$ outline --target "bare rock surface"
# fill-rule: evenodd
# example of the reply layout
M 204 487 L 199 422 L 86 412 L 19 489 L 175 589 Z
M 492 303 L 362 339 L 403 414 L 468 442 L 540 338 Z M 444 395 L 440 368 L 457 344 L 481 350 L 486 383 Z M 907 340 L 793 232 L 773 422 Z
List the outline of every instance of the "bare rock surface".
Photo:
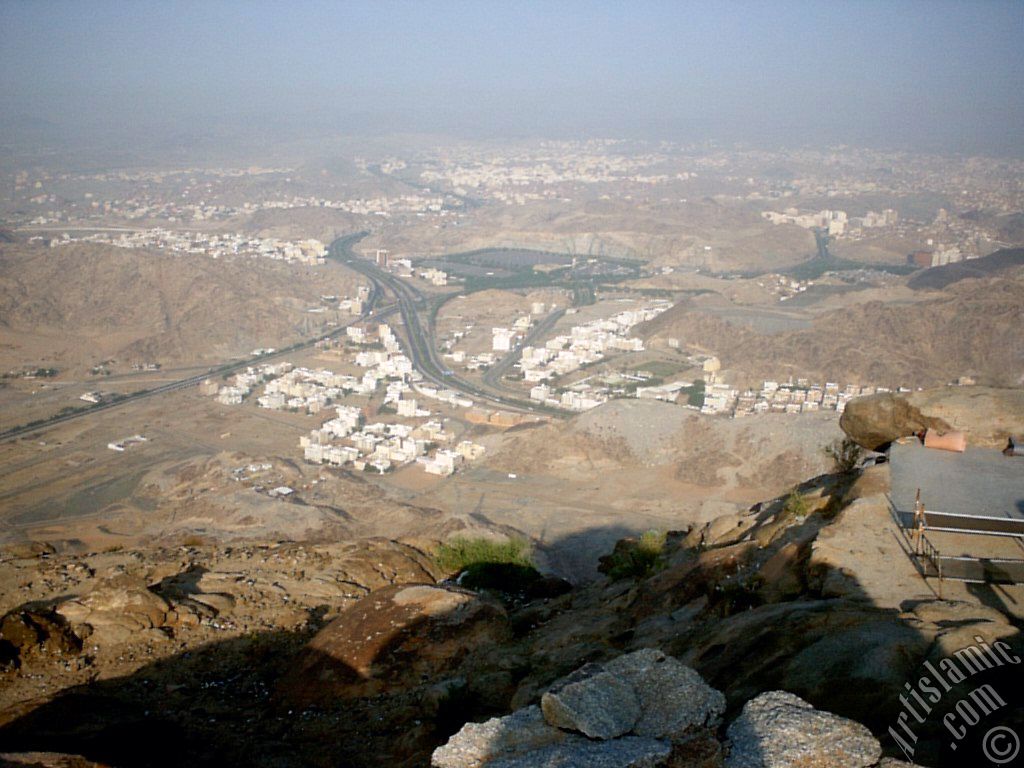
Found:
M 371 696 L 386 688 L 390 691 L 421 685 L 425 680 L 443 677 L 461 664 L 476 649 L 486 650 L 508 638 L 509 631 L 506 613 L 499 603 L 469 591 L 448 587 L 423 584 L 389 586 L 374 592 L 343 612 L 311 640 L 295 665 L 294 674 L 288 676 L 281 690 L 289 700 L 306 703 L 328 699 Z
M 442 747 L 434 751 L 431 763 L 435 768 L 571 768 L 578 766 L 593 766 L 597 768 L 658 768 L 665 765 L 673 747 L 666 741 L 630 735 L 609 740 L 591 740 L 578 734 L 565 732 L 547 723 L 539 707 L 531 706 L 501 718 L 494 718 L 482 724 L 468 723 Z
M 87 625 L 99 641 L 112 644 L 128 642 L 140 631 L 158 629 L 174 622 L 178 616 L 169 602 L 150 590 L 142 579 L 123 576 L 110 579 L 83 597 L 73 599 L 61 604 L 57 609 L 58 613 L 74 626 Z
M 804 768 L 867 768 L 876 764 L 881 754 L 880 744 L 864 726 L 833 714 L 816 710 L 807 702 L 792 694 L 781 691 L 772 691 L 760 695 L 746 704 L 741 714 L 728 728 L 731 750 L 726 762 L 727 768 L 791 768 L 798 765 Z
M 724 695 L 706 685 L 697 673 L 656 649 L 643 649 L 602 664 L 587 664 L 554 685 L 542 697 L 540 707 L 530 706 L 508 716 L 479 724 L 469 723 L 433 754 L 432 764 L 438 768 L 507 768 L 533 766 L 604 766 L 615 768 L 667 766 L 670 754 L 680 758 L 670 765 L 715 765 L 720 753 L 712 734 L 725 707 Z M 683 754 L 690 762 L 681 762 Z
M 493 718 L 482 723 L 468 723 L 444 745 L 435 750 L 431 763 L 438 768 L 474 768 L 560 743 L 568 739 L 583 741 L 580 737 L 574 737 L 548 724 L 538 706 L 534 705 L 519 710 L 505 717 Z
M 655 649 L 643 649 L 612 660 L 604 665 L 606 672 L 631 684 L 640 703 L 640 716 L 633 729 L 637 735 L 664 738 L 676 737 L 695 727 L 714 727 L 727 705 L 723 694 L 707 685 L 698 673 L 677 660 Z
M 940 432 L 959 430 L 966 432 L 969 445 L 1002 448 L 1009 436 L 1024 431 L 1024 390 L 980 387 L 945 387 L 904 394 L 884 393 L 855 399 L 849 402 L 840 420 L 840 426 L 848 436 L 863 447 L 875 449 L 900 437 L 908 436 L 926 429 L 934 429 Z
M 541 706 L 547 722 L 556 727 L 579 732 L 591 738 L 611 739 L 625 734 L 632 730 L 641 714 L 637 693 L 631 684 L 610 673 L 602 671 L 591 671 L 587 666 L 542 695 Z

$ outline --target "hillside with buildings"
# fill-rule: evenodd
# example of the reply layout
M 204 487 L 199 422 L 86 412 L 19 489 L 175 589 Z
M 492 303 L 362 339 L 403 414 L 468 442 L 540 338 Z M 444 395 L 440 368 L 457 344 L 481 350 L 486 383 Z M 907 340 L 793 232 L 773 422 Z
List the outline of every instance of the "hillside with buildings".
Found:
M 757 385 L 763 380 L 806 379 L 891 387 L 916 387 L 943 384 L 965 377 L 998 386 L 1018 385 L 1024 373 L 1024 336 L 1020 332 L 1024 302 L 1024 275 L 1018 270 L 1000 277 L 962 281 L 911 305 L 874 300 L 815 316 L 808 328 L 772 334 L 701 311 L 693 299 L 685 299 L 639 329 L 645 339 L 676 339 L 681 344 L 692 344 L 718 355 L 729 382 L 742 388 Z

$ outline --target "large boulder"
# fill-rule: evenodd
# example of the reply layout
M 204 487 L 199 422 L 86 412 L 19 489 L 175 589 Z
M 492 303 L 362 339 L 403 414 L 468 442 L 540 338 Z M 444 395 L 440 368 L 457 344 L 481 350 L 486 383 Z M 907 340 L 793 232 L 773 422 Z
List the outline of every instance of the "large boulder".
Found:
M 643 649 L 602 664 L 588 664 L 554 685 L 542 698 L 541 707 L 531 706 L 481 724 L 469 723 L 433 754 L 432 763 L 436 768 L 499 768 L 550 766 L 606 766 L 610 768 L 632 768 L 668 766 L 699 768 L 721 765 L 721 751 L 713 732 L 725 707 L 724 695 L 706 685 L 697 673 L 656 649 Z
M 1003 447 L 1010 435 L 1024 433 L 1024 390 L 977 387 L 946 387 L 909 393 L 887 393 L 858 398 L 849 402 L 840 420 L 840 426 L 849 437 L 863 447 L 874 450 L 896 439 L 930 429 L 942 432 L 957 430 L 966 432 L 969 446 Z
M 605 672 L 625 681 L 633 687 L 640 705 L 640 716 L 633 729 L 634 734 L 659 738 L 676 738 L 695 728 L 715 727 L 727 704 L 722 693 L 706 684 L 696 671 L 656 649 L 643 649 L 619 657 L 603 665 Z
M 375 591 L 345 610 L 314 637 L 301 652 L 292 673 L 286 676 L 281 692 L 287 700 L 300 704 L 324 703 L 341 698 L 356 698 L 409 689 L 449 676 L 477 655 L 491 651 L 510 636 L 507 615 L 499 602 L 468 591 L 452 587 L 419 584 L 391 586 Z
M 623 735 L 632 730 L 641 714 L 637 693 L 630 683 L 604 671 L 597 665 L 587 665 L 557 684 L 542 696 L 541 706 L 546 720 L 555 727 L 577 731 L 591 738 L 610 739 Z
M 102 583 L 86 595 L 64 602 L 55 610 L 74 627 L 83 627 L 90 638 L 90 643 L 109 644 L 119 644 L 139 639 L 142 635 L 157 637 L 160 629 L 178 623 L 179 616 L 170 602 L 150 590 L 143 579 L 119 575 Z
M 797 696 L 783 691 L 765 692 L 745 704 L 741 714 L 729 727 L 727 733 L 731 748 L 725 768 L 791 768 L 798 765 L 807 768 L 867 768 L 876 765 L 881 755 L 881 746 L 868 729 L 859 723 L 825 712 L 819 711 Z

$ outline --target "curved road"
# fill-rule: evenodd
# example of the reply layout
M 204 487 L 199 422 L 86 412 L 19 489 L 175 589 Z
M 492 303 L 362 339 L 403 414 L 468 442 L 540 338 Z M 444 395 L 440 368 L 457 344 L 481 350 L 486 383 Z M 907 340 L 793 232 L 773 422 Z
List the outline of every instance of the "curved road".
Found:
M 368 260 L 355 255 L 351 247 L 363 234 L 339 239 L 330 245 L 330 255 L 368 278 L 374 285 L 391 292 L 396 298 L 404 326 L 410 360 L 425 379 L 441 388 L 455 390 L 472 398 L 489 402 L 511 410 L 524 411 L 565 417 L 571 414 L 541 406 L 531 401 L 494 392 L 460 378 L 449 371 L 440 359 L 432 334 L 425 330 L 419 316 L 419 309 L 426 306 L 426 298 L 422 292 Z
M 329 251 L 331 257 L 367 277 L 371 284 L 371 291 L 363 313 L 357 321 L 377 321 L 400 312 L 409 344 L 409 356 L 414 366 L 426 379 L 440 388 L 456 390 L 473 398 L 490 402 L 507 409 L 565 417 L 571 414 L 540 406 L 528 400 L 487 390 L 450 374 L 440 359 L 431 334 L 425 331 L 420 321 L 418 309 L 426 306 L 426 297 L 419 289 L 380 269 L 373 263 L 354 254 L 352 247 L 369 233 L 362 232 L 339 238 L 330 244 Z M 284 357 L 314 346 L 319 342 L 337 337 L 352 323 L 346 323 L 325 334 L 267 354 L 212 367 L 201 373 L 68 413 L 57 414 L 49 418 L 0 432 L 0 441 L 7 441 L 63 423 L 130 404 L 140 400 L 192 387 L 213 376 L 229 374 L 257 364 Z M 374 310 L 385 294 L 389 290 L 395 297 L 397 303 Z M 509 367 L 515 359 L 509 359 Z
M 271 353 L 213 367 L 199 374 L 127 395 L 118 399 L 93 405 L 68 413 L 59 414 L 49 418 L 0 432 L 0 441 L 6 441 L 69 421 L 116 408 L 147 398 L 192 387 L 213 376 L 229 374 L 253 365 L 288 356 L 344 333 L 350 322 L 339 326 L 327 333 L 306 341 L 297 343 Z M 397 310 L 397 306 L 386 306 L 375 312 L 374 308 L 383 296 L 380 285 L 372 280 L 371 292 L 363 314 L 351 322 L 380 320 L 391 315 Z M 331 247 L 349 248 L 366 234 L 362 234 L 339 238 Z

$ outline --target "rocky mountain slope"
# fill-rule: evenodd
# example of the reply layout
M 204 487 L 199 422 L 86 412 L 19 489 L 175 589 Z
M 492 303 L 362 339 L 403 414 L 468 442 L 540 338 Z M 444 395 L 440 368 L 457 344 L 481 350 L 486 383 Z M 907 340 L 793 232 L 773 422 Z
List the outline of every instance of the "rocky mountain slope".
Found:
M 882 464 L 851 473 L 824 475 L 801 485 L 800 505 L 785 496 L 666 536 L 649 568 L 624 568 L 650 543 L 624 539 L 601 565 L 606 578 L 566 591 L 566 584 L 542 579 L 523 591 L 508 588 L 520 573 L 500 568 L 473 590 L 456 584 L 423 544 L 374 540 L 344 544 L 245 544 L 142 549 L 62 556 L 44 547 L 8 549 L 0 560 L 0 650 L 5 668 L 0 689 L 0 752 L 58 751 L 111 765 L 398 766 L 623 766 L 731 768 L 891 768 L 903 754 L 892 728 L 920 766 L 981 765 L 981 737 L 992 726 L 1021 730 L 1021 667 L 1013 662 L 989 664 L 951 681 L 920 720 L 905 723 L 907 691 L 931 670 L 962 662 L 965 647 L 1006 647 L 1009 659 L 1023 654 L 1019 586 L 991 593 L 949 581 L 941 598 L 918 573 L 892 520 L 887 497 L 889 466 Z M 1012 704 L 989 707 L 984 724 L 951 743 L 943 718 L 984 684 Z M 956 422 L 958 405 L 939 393 L 916 405 L 924 417 Z M 1024 427 L 1024 412 L 1013 412 L 1010 428 Z
M 646 339 L 675 337 L 686 342 L 698 341 L 719 356 L 724 367 L 750 383 L 765 379 L 783 379 L 788 375 L 822 380 L 893 386 L 936 386 L 969 374 L 995 387 L 1017 385 L 1024 374 L 1024 335 L 1019 332 L 1024 322 L 1024 276 L 1016 274 L 1003 277 L 968 280 L 952 284 L 933 298 L 908 306 L 870 302 L 818 316 L 807 329 L 767 335 L 700 311 L 693 299 L 681 302 L 638 330 Z
M 346 295 L 355 291 L 357 278 L 332 267 L 313 270 L 260 260 L 234 261 L 156 253 L 85 244 L 52 248 L 22 244 L 0 244 L 0 365 L 22 365 L 40 360 L 95 364 L 108 357 L 127 360 L 187 363 L 224 359 L 263 346 L 280 346 L 300 338 L 310 325 L 307 309 L 318 305 L 322 294 Z
M 724 492 L 742 487 L 764 489 L 776 494 L 802 480 L 827 471 L 829 464 L 823 448 L 841 435 L 833 418 L 812 416 L 795 420 L 774 413 L 737 420 L 711 420 L 693 411 L 656 401 L 619 399 L 582 414 L 568 422 L 506 433 L 493 455 L 486 457 L 487 465 L 504 471 L 529 473 L 541 471 L 566 479 L 577 479 L 598 472 L 634 471 L 654 467 L 668 467 L 678 481 Z

